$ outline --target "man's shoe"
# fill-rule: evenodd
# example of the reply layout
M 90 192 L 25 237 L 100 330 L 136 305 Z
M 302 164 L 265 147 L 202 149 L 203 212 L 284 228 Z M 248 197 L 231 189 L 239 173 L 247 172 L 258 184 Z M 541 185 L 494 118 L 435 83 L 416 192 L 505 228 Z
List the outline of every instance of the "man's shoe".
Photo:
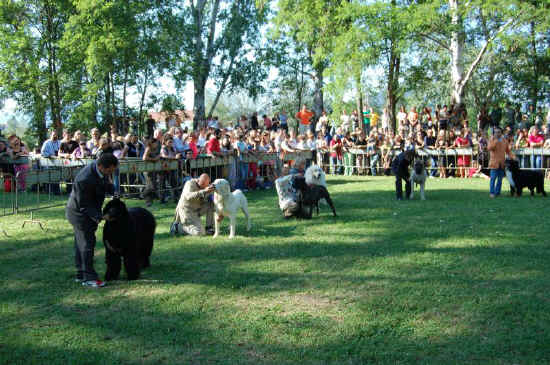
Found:
M 75 279 L 74 277 L 74 282 L 78 283 L 82 283 L 84 280 L 84 279 L 76 277 Z
M 104 287 L 105 285 L 105 283 L 103 281 L 99 280 L 90 280 L 88 281 L 82 281 L 82 285 L 85 286 L 93 288 L 97 288 Z
M 215 231 L 214 228 L 210 227 L 207 227 L 205 230 L 206 235 L 214 235 Z
M 490 198 L 495 198 L 495 195 L 494 194 L 490 194 Z

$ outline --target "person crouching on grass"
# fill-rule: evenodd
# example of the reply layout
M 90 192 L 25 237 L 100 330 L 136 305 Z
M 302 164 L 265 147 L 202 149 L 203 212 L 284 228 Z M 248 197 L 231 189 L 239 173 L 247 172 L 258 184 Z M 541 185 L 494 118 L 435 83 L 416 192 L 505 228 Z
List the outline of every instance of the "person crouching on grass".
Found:
M 497 127 L 494 127 L 494 133 L 489 142 L 488 147 L 488 151 L 490 151 L 490 158 L 488 166 L 490 170 L 490 197 L 494 198 L 499 195 L 501 191 L 502 181 L 505 172 L 504 170 L 506 154 L 508 154 L 511 158 L 515 158 L 515 156 L 510 149 L 508 140 L 503 137 L 501 128 Z
M 403 200 L 402 181 L 400 180 L 404 180 L 405 184 L 406 198 L 408 200 L 411 192 L 411 186 L 409 182 L 410 177 L 409 172 L 409 166 L 414 158 L 415 152 L 413 148 L 410 148 L 399 154 L 393 161 L 391 167 L 392 171 L 396 178 L 395 186 L 396 190 L 396 194 L 397 200 Z

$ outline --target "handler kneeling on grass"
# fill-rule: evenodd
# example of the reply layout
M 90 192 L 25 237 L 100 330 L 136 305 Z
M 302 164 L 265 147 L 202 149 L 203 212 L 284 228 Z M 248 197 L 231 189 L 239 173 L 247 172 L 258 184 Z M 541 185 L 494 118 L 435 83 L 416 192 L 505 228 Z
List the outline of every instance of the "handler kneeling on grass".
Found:
M 170 228 L 170 234 L 182 233 L 196 236 L 214 233 L 213 224 L 214 202 L 213 204 L 212 194 L 215 190 L 214 186 L 210 184 L 210 178 L 208 174 L 204 173 L 197 179 L 193 179 L 189 180 L 185 183 L 184 188 L 176 208 L 175 219 Z M 206 214 L 206 229 L 204 229 L 201 223 L 201 216 Z

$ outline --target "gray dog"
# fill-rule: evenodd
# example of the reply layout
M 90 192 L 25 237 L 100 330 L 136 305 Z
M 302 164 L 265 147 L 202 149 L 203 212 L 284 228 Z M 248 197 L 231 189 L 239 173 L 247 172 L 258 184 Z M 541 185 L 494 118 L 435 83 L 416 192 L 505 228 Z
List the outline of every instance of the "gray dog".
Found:
M 420 192 L 421 200 L 425 200 L 425 196 L 424 192 L 425 188 L 425 184 L 427 177 L 426 167 L 424 162 L 421 160 L 416 160 L 414 164 L 413 172 L 412 173 L 410 179 L 411 188 L 410 199 L 413 199 L 414 193 L 414 185 L 420 185 Z

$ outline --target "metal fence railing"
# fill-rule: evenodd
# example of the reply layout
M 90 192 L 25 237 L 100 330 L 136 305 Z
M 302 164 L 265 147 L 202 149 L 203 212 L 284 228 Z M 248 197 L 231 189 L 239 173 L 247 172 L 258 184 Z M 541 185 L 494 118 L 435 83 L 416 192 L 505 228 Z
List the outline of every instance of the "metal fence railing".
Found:
M 222 177 L 228 179 L 233 187 L 243 189 L 270 188 L 286 163 L 300 159 L 319 164 L 330 174 L 364 175 L 389 174 L 391 161 L 401 150 L 386 150 L 374 151 L 366 149 L 348 149 L 341 158 L 332 158 L 329 152 L 264 153 L 254 152 L 241 157 L 231 154 L 218 157 L 202 156 L 191 160 L 161 160 L 157 162 L 149 162 L 135 158 L 121 159 L 114 181 L 119 194 L 128 198 L 141 198 L 148 187 L 147 182 L 152 185 L 152 189 L 160 200 L 170 196 L 176 201 L 186 180 L 206 172 L 214 179 Z M 70 160 L 58 158 L 36 158 L 25 160 L 30 168 L 20 169 L 15 173 L 0 173 L 0 217 L 25 213 L 32 216 L 22 223 L 44 224 L 34 219 L 34 213 L 41 210 L 65 205 L 74 179 L 79 171 L 93 160 Z M 418 156 L 427 162 L 428 172 L 435 175 L 455 172 L 461 168 L 468 170 L 486 167 L 489 157 L 487 153 L 479 152 L 471 148 L 451 148 L 442 150 L 430 149 L 416 149 Z M 513 151 L 522 162 L 522 168 L 540 168 L 550 171 L 550 149 L 527 149 Z M 461 160 L 463 166 L 458 166 L 459 158 L 466 158 Z M 5 233 L 0 224 L 0 231 Z M 0 163 L 7 163 L 4 159 Z

